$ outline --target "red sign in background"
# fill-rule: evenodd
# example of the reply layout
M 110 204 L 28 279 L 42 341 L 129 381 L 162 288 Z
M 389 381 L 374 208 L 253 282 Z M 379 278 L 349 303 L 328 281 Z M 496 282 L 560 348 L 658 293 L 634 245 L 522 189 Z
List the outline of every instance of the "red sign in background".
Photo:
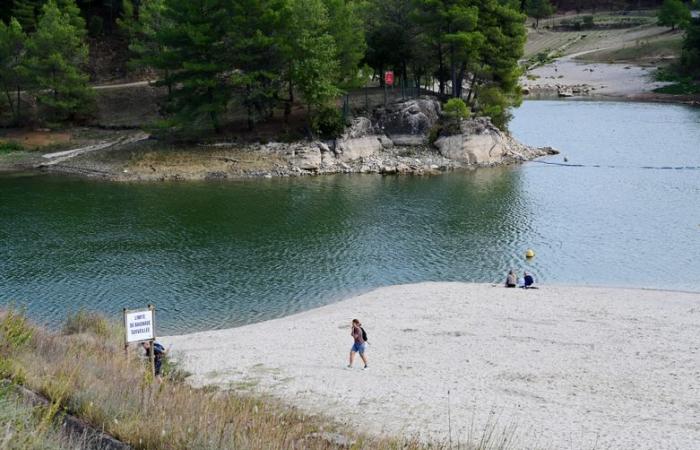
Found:
M 394 79 L 394 75 L 393 71 L 386 71 L 384 75 L 384 80 L 386 85 L 390 86 L 393 85 Z

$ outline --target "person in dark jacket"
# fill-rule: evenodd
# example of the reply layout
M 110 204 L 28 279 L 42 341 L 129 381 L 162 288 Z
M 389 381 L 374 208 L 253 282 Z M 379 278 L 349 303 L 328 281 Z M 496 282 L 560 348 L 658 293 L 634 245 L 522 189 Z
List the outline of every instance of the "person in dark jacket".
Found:
M 534 283 L 534 279 L 532 275 L 528 272 L 524 272 L 523 281 L 523 288 L 533 288 Z
M 155 375 L 158 381 L 162 381 L 162 376 L 161 372 L 163 360 L 167 352 L 167 351 L 159 342 L 154 342 L 154 363 Z M 150 358 L 150 341 L 146 341 L 141 344 L 145 351 L 145 356 Z

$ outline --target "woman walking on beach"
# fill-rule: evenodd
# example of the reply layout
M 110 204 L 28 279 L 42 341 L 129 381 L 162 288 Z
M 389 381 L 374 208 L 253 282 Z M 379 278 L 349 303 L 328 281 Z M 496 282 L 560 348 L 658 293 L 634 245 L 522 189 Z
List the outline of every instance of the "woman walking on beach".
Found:
M 353 345 L 350 351 L 349 358 L 349 363 L 348 368 L 352 368 L 355 352 L 359 353 L 362 360 L 364 364 L 364 369 L 368 369 L 367 358 L 365 354 L 366 346 L 366 334 L 362 328 L 361 324 L 358 319 L 353 319 L 351 327 L 351 336 L 353 337 L 354 341 Z

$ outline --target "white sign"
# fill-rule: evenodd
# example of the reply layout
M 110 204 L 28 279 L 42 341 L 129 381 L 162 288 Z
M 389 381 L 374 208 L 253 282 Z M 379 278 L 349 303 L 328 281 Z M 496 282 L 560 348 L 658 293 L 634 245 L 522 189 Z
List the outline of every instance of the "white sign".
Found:
M 143 341 L 153 339 L 155 338 L 154 321 L 154 311 L 149 309 L 150 310 L 136 311 L 130 311 L 125 314 L 126 338 L 127 343 Z

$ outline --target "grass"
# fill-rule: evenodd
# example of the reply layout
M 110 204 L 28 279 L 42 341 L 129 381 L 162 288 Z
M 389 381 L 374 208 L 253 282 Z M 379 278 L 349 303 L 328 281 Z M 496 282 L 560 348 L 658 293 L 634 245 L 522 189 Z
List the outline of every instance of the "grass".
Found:
M 10 385 L 0 385 L 0 448 L 4 449 L 59 450 L 75 448 L 78 443 L 74 442 L 70 437 L 62 434 L 50 416 L 50 411 L 43 408 L 34 407 L 23 402 L 13 391 Z
M 639 64 L 648 63 L 655 63 L 661 60 L 674 59 L 680 56 L 682 44 L 682 35 L 673 35 L 665 38 L 650 40 L 640 40 L 630 44 L 625 47 L 616 49 L 606 50 L 586 54 L 575 58 L 575 59 L 588 62 L 611 63 L 609 62 L 626 62 Z
M 21 144 L 17 143 L 18 142 L 11 141 L 3 142 L 5 141 L 0 141 L 0 155 L 5 154 L 7 154 L 15 152 L 19 152 L 24 150 Z
M 662 81 L 671 82 L 671 84 L 655 89 L 654 92 L 665 94 L 678 95 L 693 95 L 700 94 L 700 82 L 699 82 L 691 77 L 680 75 L 676 66 L 672 65 L 671 66 L 658 69 L 654 74 L 655 79 L 658 81 Z

